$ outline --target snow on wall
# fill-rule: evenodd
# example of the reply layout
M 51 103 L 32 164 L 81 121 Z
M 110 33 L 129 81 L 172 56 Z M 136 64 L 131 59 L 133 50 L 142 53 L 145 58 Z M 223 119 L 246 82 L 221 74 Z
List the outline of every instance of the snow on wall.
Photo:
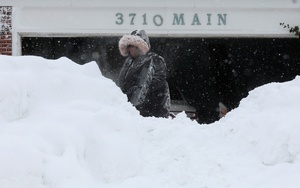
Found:
M 0 6 L 0 54 L 11 55 L 12 51 L 12 32 L 11 34 L 12 28 L 12 7 L 10 6 Z

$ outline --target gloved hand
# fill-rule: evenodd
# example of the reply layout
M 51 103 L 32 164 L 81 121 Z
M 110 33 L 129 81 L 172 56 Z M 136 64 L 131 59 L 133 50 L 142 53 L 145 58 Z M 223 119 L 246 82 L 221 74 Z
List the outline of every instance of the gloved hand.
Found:
M 133 106 L 137 106 L 143 103 L 143 101 L 144 103 L 143 98 L 141 94 L 141 87 L 135 86 L 134 86 L 133 90 L 134 90 L 131 94 L 130 98 L 129 96 L 129 101 L 131 102 Z

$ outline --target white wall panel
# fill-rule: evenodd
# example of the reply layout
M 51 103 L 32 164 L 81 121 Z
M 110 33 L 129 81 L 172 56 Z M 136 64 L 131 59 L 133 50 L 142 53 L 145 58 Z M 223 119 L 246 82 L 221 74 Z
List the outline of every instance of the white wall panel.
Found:
M 13 6 L 13 50 L 13 54 L 18 54 L 20 50 L 20 36 L 98 36 L 111 35 L 120 36 L 133 30 L 139 28 L 145 29 L 150 36 L 194 37 L 296 37 L 287 30 L 278 24 L 284 22 L 293 26 L 300 25 L 300 0 L 171 0 L 84 0 L 0 0 L 1 5 L 9 5 Z

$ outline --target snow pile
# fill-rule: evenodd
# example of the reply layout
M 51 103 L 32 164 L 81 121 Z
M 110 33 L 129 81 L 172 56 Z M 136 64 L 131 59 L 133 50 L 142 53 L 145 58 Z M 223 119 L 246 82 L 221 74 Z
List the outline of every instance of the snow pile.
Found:
M 292 82 L 269 84 L 256 89 L 245 99 L 241 103 L 240 107 L 232 111 L 224 118 L 210 125 L 200 125 L 188 119 L 182 113 L 174 120 L 168 119 L 144 118 L 139 116 L 137 111 L 126 101 L 126 97 L 112 81 L 102 77 L 95 62 L 80 66 L 65 58 L 54 60 L 47 60 L 37 57 L 16 57 L 0 56 L 0 187 L 13 188 L 55 187 L 59 188 L 106 187 L 110 188 L 155 187 L 174 188 L 179 187 L 194 188 L 216 188 L 220 187 L 239 188 L 279 188 L 283 187 L 296 188 L 300 187 L 300 128 L 297 117 L 300 110 L 300 77 L 295 78 Z

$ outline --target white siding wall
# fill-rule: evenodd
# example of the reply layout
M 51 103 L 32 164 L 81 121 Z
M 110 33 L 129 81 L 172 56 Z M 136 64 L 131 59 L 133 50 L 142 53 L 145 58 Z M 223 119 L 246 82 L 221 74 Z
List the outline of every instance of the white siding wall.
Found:
M 289 33 L 288 30 L 279 25 L 280 21 L 292 25 L 300 25 L 300 0 L 194 0 L 119 0 L 46 0 L 42 1 L 34 0 L 2 0 L 4 5 L 8 5 L 13 6 L 13 38 L 15 49 L 12 54 L 18 54 L 20 50 L 20 36 L 51 36 L 55 35 L 78 36 L 122 35 L 123 33 L 127 33 L 137 28 L 143 28 L 152 36 L 157 36 L 223 37 L 227 36 L 232 37 L 293 37 L 294 35 Z

